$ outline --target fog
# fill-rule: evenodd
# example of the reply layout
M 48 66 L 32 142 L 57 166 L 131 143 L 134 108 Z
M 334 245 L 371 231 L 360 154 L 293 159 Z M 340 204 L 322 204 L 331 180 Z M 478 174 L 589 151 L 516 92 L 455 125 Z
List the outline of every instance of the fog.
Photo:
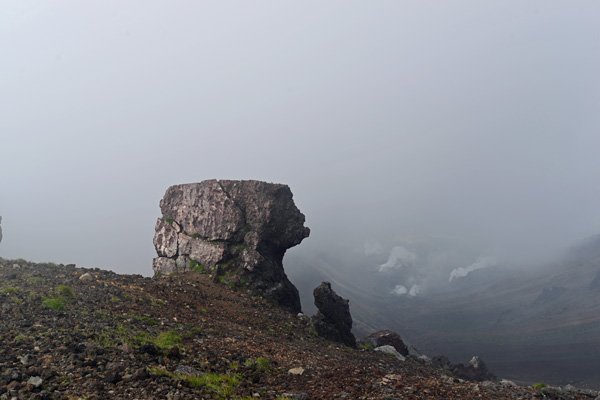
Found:
M 169 1 L 43 2 L 16 0 L 4 2 L 0 18 L 0 207 L 4 237 L 0 247 L 0 256 L 110 268 L 119 272 L 151 274 L 152 236 L 160 199 L 169 185 L 213 178 L 265 180 L 289 184 L 313 234 L 294 252 L 306 252 L 332 244 L 349 243 L 390 252 L 401 237 L 435 237 L 466 244 L 476 256 L 455 277 L 493 261 L 529 264 L 544 259 L 586 236 L 600 233 L 600 73 L 600 3 L 592 1 L 564 2 L 304 1 Z M 418 290 L 398 286 L 399 295 Z M 409 250 L 395 250 L 399 259 Z

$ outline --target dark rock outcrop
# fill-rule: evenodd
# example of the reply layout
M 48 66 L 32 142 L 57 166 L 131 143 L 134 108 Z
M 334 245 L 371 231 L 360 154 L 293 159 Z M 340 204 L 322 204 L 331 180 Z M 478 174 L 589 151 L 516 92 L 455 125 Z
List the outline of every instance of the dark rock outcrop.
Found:
M 390 330 L 382 330 L 373 333 L 364 338 L 362 342 L 369 344 L 374 347 L 386 346 L 387 345 L 394 347 L 398 353 L 399 353 L 403 356 L 409 356 L 409 349 L 403 341 L 399 334 Z
M 452 364 L 448 358 L 449 357 L 442 355 L 438 355 L 440 356 L 434 356 L 431 360 L 431 365 L 435 368 L 437 368 L 447 370 L 451 370 Z
M 313 318 L 313 324 L 318 335 L 330 340 L 341 343 L 352 347 L 356 347 L 356 340 L 351 331 L 352 327 L 352 318 L 349 309 L 349 300 L 343 298 L 334 292 L 329 282 L 324 282 L 314 290 L 314 296 L 315 304 L 318 309 L 317 313 Z
M 477 356 L 472 357 L 472 358 L 467 365 L 461 363 L 457 364 L 452 364 L 446 356 L 437 356 L 432 359 L 432 366 L 446 370 L 458 378 L 471 381 L 492 381 L 497 380 L 497 377 L 489 371 L 485 363 Z
M 160 203 L 162 217 L 157 220 L 154 242 L 158 257 L 154 259 L 153 267 L 156 275 L 194 270 L 211 274 L 215 280 L 237 287 L 244 287 L 275 302 L 292 311 L 299 312 L 301 308 L 297 289 L 288 279 L 283 269 L 282 260 L 287 249 L 296 245 L 309 236 L 310 230 L 304 226 L 305 217 L 294 204 L 292 193 L 287 185 L 256 181 L 208 180 L 199 183 L 176 185 L 169 188 Z
M 492 381 L 497 379 L 496 376 L 489 371 L 485 363 L 478 356 L 474 356 L 469 362 L 469 364 L 465 366 L 466 365 L 460 364 L 454 365 L 453 370 L 454 375 L 458 377 L 466 380 L 475 381 Z

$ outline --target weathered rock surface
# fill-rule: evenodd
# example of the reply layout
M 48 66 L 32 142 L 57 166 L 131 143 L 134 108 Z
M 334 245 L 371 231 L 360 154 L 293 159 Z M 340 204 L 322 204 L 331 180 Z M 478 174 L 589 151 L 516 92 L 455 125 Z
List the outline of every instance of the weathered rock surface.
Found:
M 363 342 L 370 344 L 374 347 L 386 346 L 387 345 L 394 347 L 397 352 L 404 356 L 408 356 L 410 351 L 398 333 L 388 330 L 382 330 L 373 333 L 364 338 Z
M 315 304 L 318 309 L 317 313 L 313 318 L 313 324 L 317 333 L 324 338 L 347 345 L 352 347 L 356 347 L 356 340 L 351 331 L 352 327 L 352 318 L 349 309 L 349 300 L 343 298 L 333 291 L 329 282 L 324 282 L 313 291 Z
M 287 185 L 269 183 L 257 181 L 208 180 L 199 183 L 176 185 L 169 188 L 160 203 L 162 217 L 157 220 L 154 242 L 158 257 L 154 259 L 153 267 L 156 275 L 195 270 L 212 274 L 215 280 L 234 286 L 246 287 L 255 293 L 275 301 L 291 311 L 298 312 L 301 308 L 297 289 L 288 279 L 283 269 L 282 260 L 287 249 L 296 245 L 309 236 L 310 230 L 304 226 L 305 217 L 294 204 L 292 193 Z

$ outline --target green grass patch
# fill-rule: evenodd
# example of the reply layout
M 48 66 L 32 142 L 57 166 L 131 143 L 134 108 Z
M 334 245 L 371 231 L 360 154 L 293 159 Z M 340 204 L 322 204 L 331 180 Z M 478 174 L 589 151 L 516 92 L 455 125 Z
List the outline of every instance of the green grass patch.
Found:
M 37 286 L 42 284 L 45 282 L 44 278 L 43 278 L 39 276 L 29 276 L 25 278 L 25 280 L 28 285 Z
M 254 369 L 255 370 L 262 373 L 266 373 L 271 371 L 271 363 L 269 359 L 263 357 L 259 357 L 255 359 L 247 359 L 244 364 L 245 367 Z
M 365 342 L 359 344 L 359 349 L 367 351 L 372 351 L 376 348 L 375 347 L 372 343 Z
M 168 303 L 166 300 L 151 296 L 149 296 L 149 300 L 151 305 L 156 307 L 160 307 L 164 306 Z
M 55 296 L 57 297 L 46 297 L 42 299 L 42 305 L 46 308 L 56 311 L 61 311 L 65 309 L 67 302 L 66 298 L 59 296 Z
M 75 293 L 73 289 L 69 286 L 65 285 L 58 285 L 55 290 L 58 295 L 68 299 L 72 299 L 75 297 Z
M 21 342 L 19 343 L 25 342 L 30 340 L 32 339 L 28 336 L 21 334 L 19 334 L 15 336 L 14 339 L 15 342 Z
M 532 388 L 538 390 L 540 390 L 548 386 L 546 384 L 541 382 L 542 383 L 536 383 L 532 385 Z
M 151 344 L 164 351 L 168 351 L 177 346 L 177 347 L 181 346 L 183 339 L 181 335 L 174 331 L 167 331 L 165 332 L 160 332 L 157 336 L 153 336 L 145 332 L 138 333 L 138 334 L 131 337 L 131 342 L 133 345 L 140 346 L 147 344 Z
M 153 343 L 161 349 L 165 350 L 169 350 L 174 347 L 181 345 L 182 341 L 182 336 L 177 333 L 173 331 L 161 332 L 154 340 Z
M 20 289 L 15 287 L 2 287 L 4 288 L 0 288 L 0 295 L 4 295 L 9 296 L 18 294 L 20 291 Z
M 207 273 L 207 268 L 201 263 L 195 260 L 189 260 L 188 265 L 189 269 L 194 272 L 201 273 Z
M 241 374 L 225 374 L 209 373 L 198 375 L 194 375 L 170 372 L 162 368 L 154 367 L 148 368 L 149 373 L 155 376 L 162 376 L 182 382 L 194 388 L 200 388 L 205 389 L 212 393 L 218 400 L 233 399 L 242 399 L 239 397 L 234 396 L 235 391 L 240 384 L 242 379 Z
M 95 343 L 104 348 L 108 348 L 115 347 L 119 344 L 117 340 L 114 335 L 113 336 L 110 332 L 104 331 L 101 332 L 95 335 L 94 339 Z
M 69 286 L 65 285 L 58 285 L 54 290 L 55 295 L 42 298 L 42 305 L 46 308 L 56 311 L 61 311 L 65 309 L 68 304 L 75 298 L 75 293 L 73 289 Z

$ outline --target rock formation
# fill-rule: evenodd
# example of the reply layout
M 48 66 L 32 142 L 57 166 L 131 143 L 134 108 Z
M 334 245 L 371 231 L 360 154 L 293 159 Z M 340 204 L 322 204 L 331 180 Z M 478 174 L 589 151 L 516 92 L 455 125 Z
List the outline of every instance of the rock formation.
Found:
M 352 318 L 349 309 L 349 300 L 344 299 L 333 291 L 329 282 L 324 282 L 314 290 L 314 294 L 315 304 L 318 309 L 317 313 L 313 318 L 313 324 L 318 335 L 330 340 L 345 344 L 352 347 L 356 347 L 356 340 L 351 331 L 352 327 Z
M 283 269 L 282 260 L 287 249 L 296 245 L 309 236 L 310 230 L 304 226 L 305 217 L 294 204 L 292 193 L 287 185 L 269 183 L 257 181 L 208 180 L 199 183 L 176 185 L 169 188 L 160 203 L 162 217 L 157 220 L 154 242 L 158 257 L 154 259 L 153 267 L 156 275 L 194 270 L 211 274 L 215 280 L 234 286 L 244 287 L 271 300 L 294 312 L 299 312 L 301 308 L 297 289 L 288 279 Z
M 459 378 L 471 381 L 492 381 L 497 380 L 497 377 L 488 369 L 486 364 L 477 356 L 473 356 L 467 365 L 461 363 L 457 364 L 452 364 L 446 356 L 437 356 L 432 359 L 432 366 L 446 370 Z
M 373 333 L 369 335 L 361 341 L 371 345 L 374 347 L 386 346 L 387 345 L 394 347 L 397 352 L 404 356 L 409 356 L 409 350 L 408 348 L 400 336 L 400 335 L 395 332 L 388 330 L 382 330 Z

